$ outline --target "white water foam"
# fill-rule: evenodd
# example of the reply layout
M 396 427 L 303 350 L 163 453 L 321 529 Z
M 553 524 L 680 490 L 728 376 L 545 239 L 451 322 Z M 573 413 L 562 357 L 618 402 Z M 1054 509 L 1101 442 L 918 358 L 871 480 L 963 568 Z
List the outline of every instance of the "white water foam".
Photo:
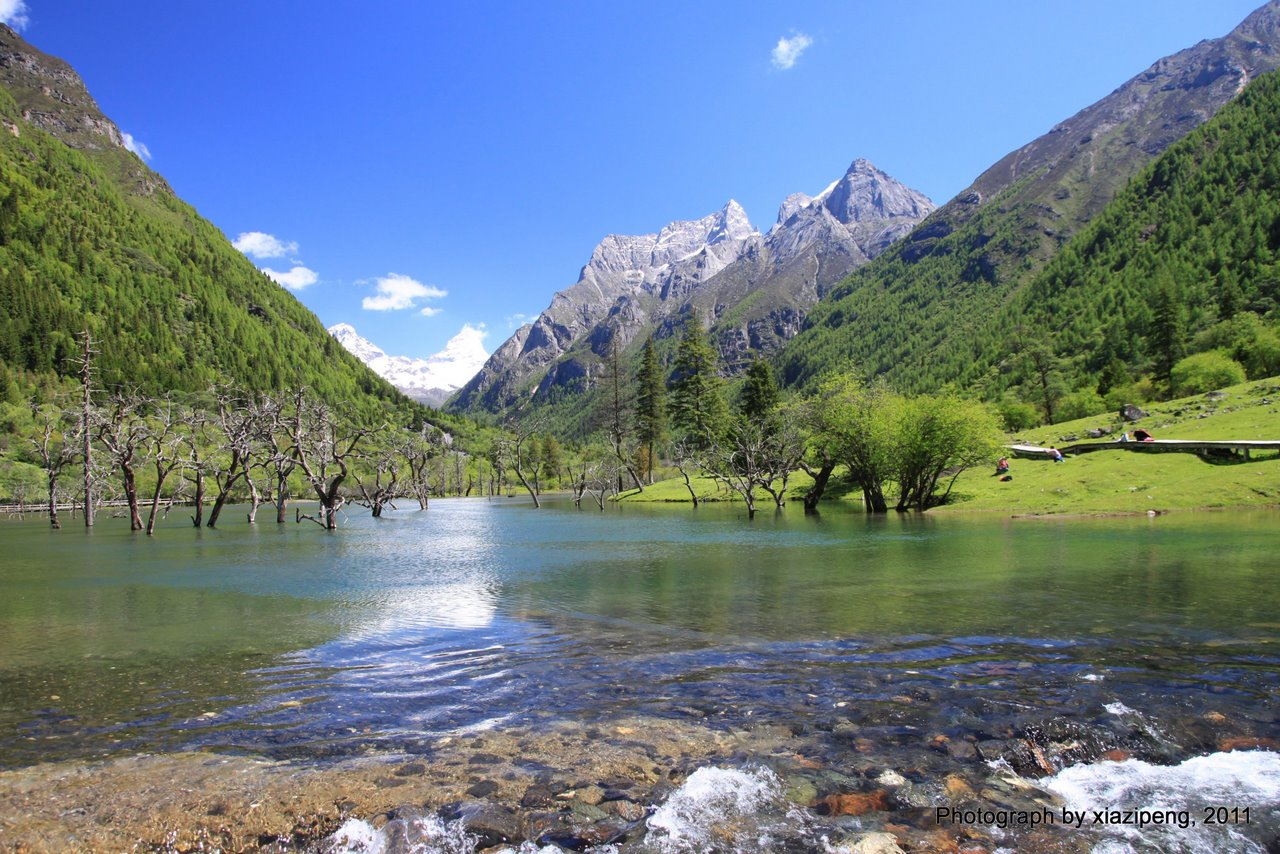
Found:
M 704 767 L 696 770 L 649 819 L 645 845 L 663 854 L 693 854 L 697 852 L 755 852 L 772 850 L 780 840 L 806 837 L 812 816 L 786 800 L 782 780 L 769 769 L 757 768 L 744 770 Z
M 321 849 L 324 854 L 383 854 L 391 849 L 419 854 L 472 854 L 475 850 L 476 838 L 468 836 L 461 822 L 446 822 L 435 816 L 426 816 L 418 818 L 390 821 L 380 829 L 375 829 L 370 823 L 351 818 L 325 841 Z
M 764 767 L 741 770 L 706 767 L 697 770 L 650 816 L 642 850 L 663 854 L 734 854 L 772 850 L 785 841 L 805 840 L 811 843 L 812 814 L 788 802 L 781 778 Z M 390 821 L 378 830 L 365 821 L 350 819 L 320 847 L 322 854 L 387 854 L 392 851 L 414 854 L 474 854 L 478 839 L 467 834 L 464 820 L 446 822 L 435 816 Z M 560 854 L 559 848 L 526 842 L 515 848 L 500 849 L 493 854 Z M 616 854 L 617 846 L 608 845 L 589 848 L 590 854 Z
M 478 840 L 466 832 L 465 823 L 461 820 L 446 822 L 434 815 L 406 820 L 392 820 L 378 830 L 365 821 L 350 819 L 322 843 L 321 854 L 386 854 L 391 851 L 413 854 L 475 854 Z M 561 849 L 554 846 L 539 847 L 526 841 L 516 848 L 485 849 L 493 854 L 562 854 Z M 597 854 L 610 854 L 616 850 L 611 846 L 591 850 Z
M 1191 758 L 1176 766 L 1158 766 L 1135 760 L 1068 767 L 1041 784 L 1062 797 L 1066 809 L 1086 812 L 1083 826 L 1102 832 L 1103 838 L 1093 849 L 1094 854 L 1156 851 L 1192 854 L 1223 854 L 1227 852 L 1264 852 L 1280 838 L 1280 755 L 1265 751 L 1238 751 Z M 1226 823 L 1205 824 L 1212 811 Z M 1104 823 L 1094 823 L 1094 811 L 1104 811 Z M 1155 824 L 1155 812 L 1163 813 L 1166 823 Z M 1244 822 L 1244 809 L 1248 809 L 1248 823 Z M 1120 815 L 1105 815 L 1119 809 Z M 1149 816 L 1142 820 L 1143 809 Z

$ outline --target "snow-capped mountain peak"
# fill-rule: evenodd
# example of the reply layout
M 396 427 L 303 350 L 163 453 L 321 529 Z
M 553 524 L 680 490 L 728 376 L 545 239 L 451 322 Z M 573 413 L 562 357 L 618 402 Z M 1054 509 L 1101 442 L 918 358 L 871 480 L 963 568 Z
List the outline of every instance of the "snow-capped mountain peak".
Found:
M 340 323 L 328 328 L 329 333 L 351 353 L 411 398 L 432 406 L 440 406 L 450 394 L 470 380 L 490 357 L 482 344 L 487 332 L 484 327 L 467 324 L 448 342 L 443 350 L 426 359 L 390 355 L 360 335 L 351 324 Z
M 369 364 L 375 359 L 388 357 L 386 353 L 371 342 L 359 335 L 354 327 L 346 323 L 340 323 L 328 328 L 329 333 L 350 352 L 358 357 L 364 363 Z

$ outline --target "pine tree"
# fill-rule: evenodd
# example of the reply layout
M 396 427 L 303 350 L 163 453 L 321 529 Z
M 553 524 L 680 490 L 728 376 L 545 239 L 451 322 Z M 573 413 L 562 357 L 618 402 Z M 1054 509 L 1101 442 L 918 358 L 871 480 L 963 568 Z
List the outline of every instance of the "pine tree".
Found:
M 768 362 L 758 357 L 748 368 L 739 406 L 740 415 L 745 419 L 758 422 L 767 420 L 778 404 L 779 398 L 778 389 Z
M 686 323 L 684 335 L 678 347 L 671 386 L 671 412 L 673 424 L 682 437 L 695 448 L 704 449 L 710 447 L 722 433 L 728 420 L 728 413 L 722 391 L 722 383 L 717 371 L 717 354 L 708 342 L 699 313 L 695 310 L 690 315 Z
M 1168 279 L 1164 278 L 1158 284 L 1152 300 L 1152 323 L 1149 339 L 1152 347 L 1156 370 L 1155 378 L 1168 384 L 1174 365 L 1185 355 L 1186 333 L 1185 308 L 1176 289 Z
M 645 455 L 645 472 L 649 483 L 653 483 L 653 474 L 656 464 L 657 448 L 666 435 L 665 390 L 664 377 L 651 336 L 644 346 L 637 384 L 635 417 L 637 436 Z

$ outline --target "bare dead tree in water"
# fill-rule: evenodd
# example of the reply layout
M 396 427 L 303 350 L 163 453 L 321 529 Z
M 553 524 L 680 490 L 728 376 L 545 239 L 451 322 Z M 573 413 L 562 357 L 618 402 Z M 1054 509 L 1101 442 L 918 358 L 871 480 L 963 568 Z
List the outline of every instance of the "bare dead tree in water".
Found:
M 691 472 L 699 466 L 699 454 L 691 443 L 682 439 L 676 441 L 671 448 L 672 463 L 676 466 L 683 479 L 691 498 L 692 503 L 695 508 L 699 505 L 699 498 L 692 484 Z
M 336 415 L 327 405 L 308 394 L 305 389 L 299 389 L 291 395 L 291 410 L 284 423 L 286 432 L 290 439 L 295 460 L 320 502 L 318 518 L 299 513 L 296 520 L 309 519 L 327 530 L 337 530 L 337 514 L 345 500 L 339 490 L 350 473 L 350 464 L 356 458 L 358 447 L 369 431 L 364 429 L 343 426 Z
M 591 458 L 590 453 L 586 448 L 582 451 L 571 458 L 567 465 L 570 481 L 570 486 L 574 499 L 575 508 L 581 509 L 581 501 L 587 493 L 589 486 L 597 482 L 601 463 Z
M 532 462 L 529 451 L 529 443 L 540 429 L 542 425 L 542 418 L 532 417 L 522 423 L 508 425 L 512 435 L 499 439 L 495 444 L 501 448 L 502 457 L 509 462 L 518 479 L 532 498 L 535 508 L 540 508 L 541 504 L 538 491 L 528 478 L 532 476 Z
M 181 433 L 184 457 L 181 467 L 184 478 L 192 484 L 194 491 L 192 497 L 194 513 L 190 518 L 196 528 L 203 526 L 204 506 L 206 487 L 205 479 L 209 464 L 205 456 L 204 450 L 209 441 L 209 426 L 206 411 L 194 405 L 188 412 L 190 419 L 187 424 L 187 429 Z
M 756 512 L 755 495 L 766 467 L 766 444 L 763 432 L 749 424 L 735 425 L 725 439 L 713 443 L 706 449 L 703 459 L 705 470 L 711 477 L 738 493 L 745 503 L 749 518 L 753 518 Z
M 40 433 L 32 440 L 33 449 L 46 475 L 49 521 L 53 529 L 61 529 L 57 506 L 58 485 L 63 472 L 83 456 L 76 422 L 66 411 L 52 405 L 38 406 L 32 405 L 32 414 L 38 421 Z
M 645 481 L 636 465 L 639 447 L 634 438 L 631 420 L 633 416 L 630 385 L 622 370 L 618 339 L 618 330 L 614 329 L 604 378 L 606 383 L 607 405 L 605 432 L 618 465 L 616 469 L 617 492 L 623 491 L 623 472 L 628 473 L 637 491 L 643 491 Z
M 775 505 L 779 510 L 785 506 L 789 477 L 800 465 L 805 449 L 803 438 L 799 430 L 791 422 L 779 421 L 770 425 L 766 431 L 765 440 L 765 451 L 762 461 L 760 485 L 775 501 Z
M 211 528 L 215 527 L 222 511 L 239 481 L 247 478 L 250 463 L 261 439 L 261 427 L 258 408 L 242 395 L 224 389 L 214 392 L 213 432 L 217 435 L 218 450 L 209 459 L 209 468 L 218 490 L 206 525 Z
M 352 472 L 361 496 L 356 503 L 369 508 L 374 518 L 381 518 L 384 507 L 390 506 L 394 509 L 394 500 L 403 494 L 399 479 L 402 449 L 393 438 L 391 431 L 385 429 L 380 437 L 382 441 L 374 441 L 375 450 L 364 458 L 372 465 L 373 473 L 372 479 L 366 474 L 363 478 L 358 468 Z
M 181 467 L 187 458 L 184 452 L 185 439 L 181 432 L 184 425 L 190 422 L 190 413 L 169 399 L 157 402 L 151 422 L 151 428 L 145 436 L 149 457 L 154 468 L 155 480 L 146 527 L 147 536 L 153 535 L 165 482 L 173 471 Z
M 596 461 L 591 474 L 587 481 L 587 490 L 597 504 L 599 510 L 603 511 L 605 502 L 608 497 L 619 494 L 616 484 L 620 482 L 622 467 L 616 456 L 611 454 L 601 455 Z
M 281 525 L 287 521 L 287 505 L 290 494 L 288 480 L 298 464 L 285 428 L 286 412 L 286 402 L 281 398 L 267 395 L 258 405 L 262 441 L 259 447 L 260 466 L 266 470 L 273 483 L 273 493 L 276 509 L 276 522 Z
M 82 350 L 80 357 L 72 361 L 78 365 L 82 386 L 81 422 L 79 432 L 83 470 L 84 521 L 86 527 L 92 527 L 94 523 L 94 472 L 92 454 L 93 424 L 92 389 L 92 360 L 97 351 L 93 348 L 91 334 L 87 328 L 81 332 Z
M 451 452 L 454 479 L 453 477 L 454 494 L 461 495 L 463 491 L 463 478 L 466 466 L 467 454 L 464 452 L 456 449 Z
M 131 530 L 137 531 L 143 528 L 139 507 L 136 469 L 140 454 L 146 450 L 149 428 L 144 414 L 148 401 L 140 395 L 121 391 L 111 394 L 104 409 L 96 412 L 94 419 L 97 437 L 107 452 L 111 464 L 119 469 L 123 493 L 127 503 Z
M 418 502 L 420 510 L 428 509 L 431 492 L 430 477 L 430 462 L 440 454 L 444 445 L 442 432 L 431 425 L 424 424 L 421 430 L 408 433 L 401 442 L 400 447 L 408 468 L 408 488 Z

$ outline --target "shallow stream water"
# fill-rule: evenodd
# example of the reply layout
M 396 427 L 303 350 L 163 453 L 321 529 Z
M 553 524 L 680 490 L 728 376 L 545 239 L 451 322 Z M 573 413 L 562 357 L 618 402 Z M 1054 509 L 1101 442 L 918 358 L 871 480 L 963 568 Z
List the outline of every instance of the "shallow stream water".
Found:
M 1280 679 L 1280 511 L 1065 520 L 898 516 L 871 519 L 850 511 L 762 513 L 752 522 L 732 506 L 627 506 L 577 511 L 571 505 L 458 499 L 377 519 L 352 513 L 335 534 L 307 525 L 244 524 L 230 511 L 221 530 L 195 530 L 175 515 L 150 539 L 130 533 L 121 519 L 51 532 L 37 520 L 0 522 L 0 767 L 195 750 L 247 754 L 316 765 L 356 757 L 432 755 L 443 737 L 571 725 L 617 740 L 608 724 L 633 715 L 728 733 L 752 732 L 749 748 L 692 762 L 636 832 L 609 844 L 646 850 L 754 850 L 820 850 L 845 836 L 895 822 L 926 832 L 954 824 L 988 829 L 973 851 L 1032 845 L 1028 826 L 1000 828 L 998 821 L 1031 804 L 1012 779 L 1029 780 L 1052 797 L 1050 809 L 1115 803 L 1194 812 L 1195 827 L 1152 827 L 1150 821 L 1093 822 L 1082 836 L 1053 836 L 1071 850 L 1266 850 L 1280 839 L 1277 691 Z M 732 830 L 698 840 L 695 816 L 736 811 Z M 987 821 L 947 822 L 936 810 L 965 804 L 994 810 Z M 744 793 L 728 805 L 696 800 L 697 788 Z M 838 798 L 881 792 L 869 814 Z M 1237 809 L 1216 827 L 1205 827 L 1202 810 Z M 423 835 L 419 850 L 450 850 L 445 820 L 443 842 Z M 337 845 L 376 851 L 378 836 Z M 1235 779 L 1213 794 L 1206 773 Z

